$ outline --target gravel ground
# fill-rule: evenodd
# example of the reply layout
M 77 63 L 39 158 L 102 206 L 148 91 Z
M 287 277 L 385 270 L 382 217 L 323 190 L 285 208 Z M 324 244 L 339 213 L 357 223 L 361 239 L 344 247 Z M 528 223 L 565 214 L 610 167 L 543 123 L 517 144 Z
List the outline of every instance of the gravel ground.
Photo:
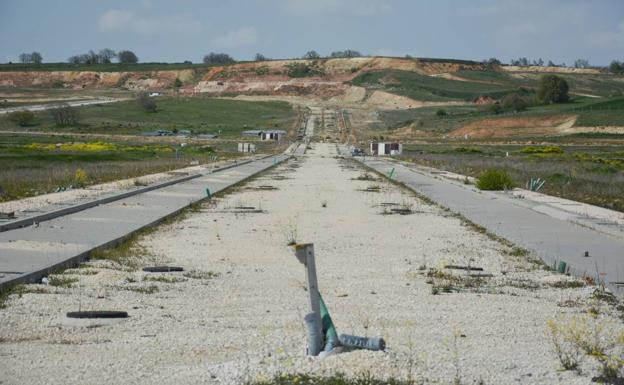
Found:
M 0 384 L 153 384 L 242 383 L 264 379 L 283 372 L 345 373 L 351 376 L 366 371 L 378 377 L 414 378 L 420 383 L 547 384 L 589 384 L 596 371 L 591 361 L 582 363 L 583 374 L 561 370 L 547 333 L 547 319 L 583 313 L 590 302 L 593 287 L 555 289 L 551 284 L 569 279 L 541 269 L 541 265 L 469 226 L 446 210 L 423 202 L 411 194 L 383 180 L 357 180 L 364 172 L 345 160 L 337 159 L 334 145 L 314 144 L 308 155 L 282 165 L 189 214 L 142 237 L 135 248 L 139 265 L 166 264 L 184 266 L 186 273 L 150 274 L 134 267 L 98 260 L 55 277 L 78 280 L 69 286 L 24 285 L 22 295 L 12 295 L 0 315 Z M 303 316 L 308 312 L 304 270 L 286 244 L 293 238 L 300 242 L 314 242 L 320 288 L 339 333 L 385 337 L 387 352 L 356 351 L 320 359 L 304 357 L 305 339 Z M 64 317 L 66 311 L 105 309 L 127 310 L 131 317 L 120 322 L 77 322 Z M 461 271 L 444 269 L 447 264 L 479 266 L 494 277 L 474 281 Z M 449 282 L 459 289 L 432 295 L 432 286 L 444 287 Z M 395 207 L 411 209 L 412 215 L 387 214 Z M 614 316 L 605 306 L 596 303 L 605 319 Z

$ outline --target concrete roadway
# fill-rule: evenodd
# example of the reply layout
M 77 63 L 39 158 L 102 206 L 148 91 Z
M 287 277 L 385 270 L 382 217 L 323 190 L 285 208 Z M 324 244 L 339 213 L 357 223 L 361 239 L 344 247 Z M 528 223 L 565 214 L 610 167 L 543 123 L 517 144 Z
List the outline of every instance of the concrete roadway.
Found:
M 93 207 L 78 212 L 42 222 L 37 225 L 0 232 L 0 288 L 11 283 L 35 281 L 52 270 L 83 259 L 95 248 L 112 245 L 134 232 L 158 222 L 207 196 L 206 188 L 213 194 L 262 171 L 281 161 L 288 159 L 291 155 L 277 155 L 221 171 L 205 175 L 183 182 Z
M 407 166 L 384 158 L 366 158 L 362 163 L 387 176 L 394 167 L 393 179 L 403 183 L 419 193 L 484 227 L 489 231 L 533 252 L 551 265 L 564 260 L 570 268 L 571 273 L 578 275 L 600 276 L 612 289 L 620 294 L 624 293 L 624 284 L 617 283 L 624 281 L 624 236 L 617 236 L 586 227 L 530 209 L 524 201 L 505 192 L 480 191 L 473 187 L 455 183 L 419 169 L 417 165 Z M 588 250 L 590 257 L 583 256 Z

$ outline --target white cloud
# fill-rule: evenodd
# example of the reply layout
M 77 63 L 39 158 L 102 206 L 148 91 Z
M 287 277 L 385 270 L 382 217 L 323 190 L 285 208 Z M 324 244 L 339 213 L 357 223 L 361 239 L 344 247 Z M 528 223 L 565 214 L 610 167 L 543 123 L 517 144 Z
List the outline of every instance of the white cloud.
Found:
M 184 14 L 170 15 L 164 18 L 160 17 L 146 16 L 138 15 L 128 10 L 120 9 L 112 9 L 102 14 L 98 20 L 98 25 L 101 30 L 107 32 L 117 32 L 122 31 L 131 32 L 142 35 L 183 34 L 190 34 L 199 33 L 202 29 L 202 25 L 191 16 Z
M 375 15 L 387 12 L 392 9 L 391 4 L 394 0 L 285 0 L 287 10 L 293 13 L 305 15 L 316 14 L 337 13 L 353 15 Z
M 212 41 L 213 45 L 222 48 L 234 48 L 242 46 L 254 44 L 258 41 L 258 35 L 254 27 L 242 27 L 241 28 L 227 32 L 226 34 L 215 38 Z

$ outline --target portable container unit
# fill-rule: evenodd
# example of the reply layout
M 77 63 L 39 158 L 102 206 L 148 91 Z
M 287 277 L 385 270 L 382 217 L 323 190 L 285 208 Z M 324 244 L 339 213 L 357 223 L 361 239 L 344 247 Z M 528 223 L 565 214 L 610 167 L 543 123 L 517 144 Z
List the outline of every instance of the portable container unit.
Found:
M 370 152 L 372 156 L 399 155 L 402 153 L 402 143 L 389 143 L 375 142 L 371 142 L 370 148 Z
M 249 143 L 238 143 L 238 152 L 247 153 L 254 153 L 255 151 L 255 144 Z

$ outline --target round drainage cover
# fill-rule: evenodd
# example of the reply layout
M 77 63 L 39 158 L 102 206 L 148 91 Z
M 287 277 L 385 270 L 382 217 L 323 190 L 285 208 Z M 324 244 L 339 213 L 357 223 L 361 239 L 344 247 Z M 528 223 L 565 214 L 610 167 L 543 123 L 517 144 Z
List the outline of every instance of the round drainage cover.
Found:
M 68 312 L 66 317 L 73 318 L 128 318 L 128 313 L 124 311 L 116 311 L 102 310 L 100 311 L 84 311 Z
M 179 272 L 185 270 L 181 267 L 171 266 L 154 266 L 152 267 L 145 267 L 144 266 L 143 271 L 148 272 Z

